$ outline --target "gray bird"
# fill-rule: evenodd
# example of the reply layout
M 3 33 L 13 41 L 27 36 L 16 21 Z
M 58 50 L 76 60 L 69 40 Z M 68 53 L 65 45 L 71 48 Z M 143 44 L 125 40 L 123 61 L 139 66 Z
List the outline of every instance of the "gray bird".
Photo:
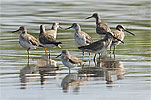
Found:
M 91 16 L 86 18 L 86 19 L 95 18 L 96 20 L 96 32 L 102 39 L 102 35 L 103 36 L 107 35 L 105 34 L 112 31 L 111 30 L 108 26 L 108 25 L 102 22 L 100 17 L 98 13 L 95 13 Z
M 119 39 L 115 37 L 110 33 L 106 33 L 105 37 L 104 38 L 104 39 L 99 40 L 90 44 L 90 45 L 78 47 L 78 49 L 82 50 L 83 51 L 95 53 L 94 59 L 93 59 L 95 64 L 96 64 L 95 60 L 96 54 L 100 54 L 101 52 L 101 54 L 106 51 L 109 46 L 110 48 L 110 46 L 112 42 L 112 38 L 118 39 L 116 40 L 123 42 L 121 43 L 125 43 Z
M 60 55 L 61 56 L 61 60 L 64 65 L 69 68 L 69 74 L 70 72 L 70 68 L 76 67 L 79 63 L 81 65 L 85 62 L 81 60 L 74 56 L 70 55 L 69 51 L 67 50 L 62 50 L 62 53 L 56 57 L 57 59 Z
M 122 41 L 123 41 L 123 40 L 125 36 L 123 31 L 125 31 L 129 33 L 134 36 L 136 35 L 132 33 L 125 29 L 123 25 L 117 25 L 115 30 L 112 30 L 112 32 L 114 36 L 115 37 L 119 39 L 122 40 L 121 41 L 118 41 L 117 39 L 113 38 L 112 43 L 110 47 L 110 54 L 111 52 L 111 48 L 114 47 L 113 53 L 115 58 L 115 50 L 116 46 L 120 44 L 121 42 Z
M 80 25 L 76 23 L 73 23 L 72 26 L 71 26 L 65 29 L 68 29 L 73 28 L 75 30 L 74 33 L 74 38 L 76 42 L 79 46 L 85 46 L 91 44 L 93 41 L 93 39 L 86 33 L 82 31 L 81 30 Z M 89 53 L 89 62 L 90 64 L 91 53 Z M 84 59 L 84 55 L 85 55 L 83 50 L 83 61 Z
M 42 25 L 40 25 L 40 29 L 39 40 L 41 44 L 44 48 L 48 48 L 49 50 L 49 60 L 50 58 L 50 49 L 57 46 L 57 47 L 61 48 L 62 47 L 58 44 L 63 44 L 61 42 L 57 42 L 55 37 L 54 37 L 56 33 L 57 29 L 57 25 L 56 27 L 54 26 L 53 25 L 54 29 L 53 31 L 53 29 L 48 31 L 45 31 L 45 27 L 42 23 Z
M 22 47 L 26 49 L 27 49 L 28 57 L 28 61 L 30 59 L 29 52 L 30 49 L 35 49 L 39 46 L 41 46 L 38 40 L 33 36 L 27 33 L 27 31 L 26 26 L 20 26 L 18 30 L 14 31 L 13 30 L 13 34 L 15 32 L 21 31 L 19 38 L 19 42 Z

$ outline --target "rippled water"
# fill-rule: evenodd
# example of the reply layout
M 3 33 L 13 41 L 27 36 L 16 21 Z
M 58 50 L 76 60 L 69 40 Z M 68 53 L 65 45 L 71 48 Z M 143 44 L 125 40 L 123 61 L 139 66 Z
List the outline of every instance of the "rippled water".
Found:
M 101 100 L 99 99 L 108 100 L 151 100 L 151 84 L 150 86 L 151 78 L 151 38 L 150 4 L 150 0 L 129 0 L 125 1 L 121 0 L 76 0 L 1 0 L 1 14 L 0 18 L 1 22 L 0 35 L 0 80 L 0 96 L 1 100 L 22 100 L 26 99 L 31 100 L 78 100 Z M 94 12 L 98 12 L 101 16 L 103 22 L 107 23 L 113 30 L 117 24 L 122 24 L 130 31 L 136 34 L 136 37 L 132 36 L 127 33 L 124 40 L 125 44 L 122 44 L 117 47 L 116 58 L 115 60 L 107 57 L 103 58 L 97 63 L 98 67 L 94 67 L 93 61 L 89 67 L 87 62 L 82 71 L 80 66 L 72 69 L 71 74 L 68 74 L 68 70 L 59 59 L 55 58 L 60 53 L 62 49 L 70 49 L 71 54 L 82 59 L 82 52 L 77 49 L 77 45 L 73 38 L 73 29 L 67 31 L 59 29 L 57 39 L 63 43 L 61 49 L 57 48 L 52 49 L 52 55 L 53 63 L 50 63 L 45 56 L 44 49 L 40 48 L 30 51 L 31 55 L 30 63 L 27 63 L 27 52 L 19 45 L 18 40 L 19 33 L 10 33 L 22 25 L 26 25 L 29 33 L 38 38 L 40 24 L 45 24 L 46 29 L 50 29 L 53 22 L 59 22 L 61 26 L 65 28 L 69 26 L 74 22 L 76 22 L 80 24 L 83 31 L 87 32 L 94 40 L 98 40 L 99 38 L 95 31 L 95 19 L 86 20 L 85 18 L 89 16 Z M 88 53 L 86 53 L 86 60 L 88 60 Z

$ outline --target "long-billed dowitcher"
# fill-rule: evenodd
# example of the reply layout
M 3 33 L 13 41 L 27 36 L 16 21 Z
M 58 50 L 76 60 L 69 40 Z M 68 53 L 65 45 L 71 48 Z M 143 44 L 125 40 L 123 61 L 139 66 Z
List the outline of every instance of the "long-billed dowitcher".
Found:
M 26 49 L 27 49 L 28 57 L 28 61 L 30 57 L 29 54 L 29 50 L 32 49 L 36 49 L 36 47 L 41 46 L 39 43 L 39 41 L 33 36 L 27 33 L 27 31 L 26 26 L 20 26 L 18 30 L 12 32 L 16 32 L 21 31 L 19 38 L 19 42 L 22 47 Z
M 69 74 L 70 72 L 70 68 L 76 67 L 79 63 L 80 65 L 84 63 L 85 62 L 81 60 L 74 56 L 70 55 L 69 51 L 67 50 L 62 50 L 62 53 L 56 57 L 57 59 L 60 55 L 61 57 L 62 63 L 67 67 L 69 68 Z
M 86 33 L 82 31 L 81 30 L 80 25 L 76 23 L 73 23 L 72 26 L 71 26 L 65 29 L 68 29 L 73 28 L 75 30 L 74 34 L 74 38 L 76 42 L 79 46 L 85 46 L 91 44 L 93 41 L 91 37 Z M 90 64 L 91 53 L 89 53 L 89 62 Z M 83 61 L 84 59 L 84 50 L 83 52 Z
M 115 37 L 110 33 L 106 33 L 105 37 L 104 38 L 104 39 L 94 42 L 86 46 L 77 47 L 80 49 L 80 50 L 88 52 L 92 52 L 95 53 L 94 59 L 93 59 L 95 64 L 96 64 L 95 61 L 96 54 L 99 54 L 105 52 L 109 46 L 110 46 L 112 42 L 112 38 L 118 39 L 116 40 L 123 42 L 121 43 L 125 43 L 119 39 Z
M 115 58 L 115 47 L 121 43 L 122 40 L 123 42 L 123 40 L 125 36 L 123 31 L 125 31 L 129 33 L 134 36 L 136 35 L 132 33 L 125 29 L 123 25 L 117 25 L 115 30 L 112 30 L 113 35 L 117 38 L 121 40 L 121 41 L 117 41 L 119 40 L 113 38 L 112 43 L 110 47 L 110 54 L 111 52 L 111 47 L 114 46 L 114 51 L 113 49 L 114 56 Z
M 108 25 L 102 22 L 100 17 L 98 13 L 94 13 L 92 16 L 85 18 L 87 19 L 91 18 L 95 18 L 96 20 L 96 30 L 97 34 L 101 37 L 105 35 L 107 32 L 111 32 L 111 30 L 108 26 Z
M 61 27 L 60 27 L 59 23 L 55 23 L 57 22 L 53 23 L 51 29 L 47 31 L 47 34 L 51 35 L 54 39 L 56 39 L 57 33 L 58 28 L 63 28 Z M 45 52 L 47 55 L 47 48 L 45 48 Z
M 49 48 L 49 60 L 50 58 L 50 48 L 56 47 L 56 46 L 60 48 L 61 48 L 59 44 L 61 44 L 61 42 L 57 42 L 55 38 L 50 34 L 52 34 L 57 31 L 54 30 L 53 32 L 53 30 L 48 32 L 45 31 L 45 27 L 42 23 L 42 25 L 40 25 L 40 29 L 39 40 L 41 44 L 42 44 L 44 48 Z

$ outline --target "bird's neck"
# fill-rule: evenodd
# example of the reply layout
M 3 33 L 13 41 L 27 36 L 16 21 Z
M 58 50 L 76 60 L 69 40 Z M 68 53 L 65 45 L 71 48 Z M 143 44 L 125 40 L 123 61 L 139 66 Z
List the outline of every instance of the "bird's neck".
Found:
M 46 32 L 45 29 L 46 28 L 40 28 L 40 34 L 42 34 Z
M 112 41 L 113 38 L 111 37 L 106 36 L 105 35 L 104 40 L 106 43 L 106 47 L 109 47 L 111 45 Z
M 52 26 L 51 30 L 55 30 L 57 33 L 57 28 L 58 27 Z
M 23 34 L 27 34 L 27 30 L 24 30 L 20 33 Z
M 117 28 L 115 29 L 122 32 L 124 30 L 122 29 Z
M 105 42 L 106 41 L 111 41 L 113 37 L 111 37 L 107 35 L 104 37 Z
M 79 33 L 81 30 L 81 28 L 79 27 L 77 27 L 73 30 L 75 30 L 75 33 Z
M 100 17 L 98 16 L 96 19 L 96 25 L 98 25 L 101 21 Z

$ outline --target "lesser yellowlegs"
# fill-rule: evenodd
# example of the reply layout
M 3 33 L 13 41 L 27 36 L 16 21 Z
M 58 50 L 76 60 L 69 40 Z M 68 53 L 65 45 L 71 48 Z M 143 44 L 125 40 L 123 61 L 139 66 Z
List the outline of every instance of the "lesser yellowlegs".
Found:
M 56 39 L 58 27 L 59 28 L 63 29 L 61 28 L 63 27 L 60 27 L 59 23 L 53 23 L 51 30 L 48 30 L 47 33 L 48 34 L 52 36 Z
M 114 39 L 113 38 L 112 43 L 110 47 L 110 53 L 111 51 L 111 47 L 114 46 L 114 51 L 113 49 L 114 56 L 115 58 L 115 47 L 121 43 L 121 42 L 122 41 L 123 41 L 123 40 L 125 36 L 123 31 L 125 31 L 129 33 L 134 36 L 136 35 L 132 33 L 125 29 L 123 25 L 117 25 L 115 30 L 112 31 L 113 35 L 117 38 L 121 40 L 120 42 L 116 39 Z
M 26 49 L 27 49 L 28 57 L 28 61 L 30 57 L 29 54 L 29 50 L 32 49 L 36 49 L 37 46 L 40 46 L 39 41 L 33 36 L 27 33 L 27 31 L 26 26 L 20 26 L 18 30 L 12 32 L 16 32 L 21 31 L 19 38 L 19 42 L 22 47 Z
M 40 29 L 39 40 L 41 44 L 41 46 L 42 44 L 44 48 L 49 48 L 49 60 L 50 58 L 50 48 L 52 48 L 57 46 L 57 47 L 61 48 L 59 44 L 61 44 L 61 42 L 57 42 L 55 38 L 51 35 L 52 32 L 52 34 L 57 31 L 52 31 L 46 32 L 45 30 L 45 26 L 44 25 L 40 25 Z
M 57 33 L 58 28 L 62 28 L 59 26 L 59 23 L 55 23 L 57 22 L 53 23 L 51 29 L 47 31 L 47 34 L 51 35 L 54 39 L 56 39 Z M 47 56 L 47 48 L 45 48 L 45 52 Z
M 91 44 L 93 41 L 91 37 L 86 33 L 82 31 L 81 30 L 80 25 L 76 23 L 73 23 L 72 26 L 68 27 L 70 28 L 65 28 L 67 29 L 74 28 L 75 32 L 74 33 L 74 38 L 76 42 L 79 46 L 85 46 Z M 91 55 L 89 52 L 89 64 L 90 62 Z M 83 61 L 84 59 L 84 50 L 83 52 Z
M 61 57 L 62 63 L 67 67 L 69 68 L 69 74 L 70 72 L 70 68 L 76 67 L 79 63 L 80 65 L 84 63 L 85 62 L 81 60 L 74 56 L 70 55 L 69 51 L 67 50 L 62 50 L 62 53 L 56 57 L 57 59 L 60 55 Z
M 100 54 L 101 52 L 101 54 L 106 51 L 109 46 L 111 45 L 112 39 L 113 38 L 114 38 L 122 42 L 123 44 L 124 42 L 119 39 L 115 37 L 110 33 L 106 33 L 105 37 L 104 38 L 104 39 L 91 43 L 90 45 L 78 47 L 80 50 L 88 52 L 91 52 L 95 53 L 94 59 L 93 59 L 95 64 L 96 64 L 95 60 L 96 54 Z
M 97 34 L 101 37 L 105 35 L 107 32 L 111 32 L 111 31 L 107 24 L 105 24 L 102 22 L 100 17 L 98 13 L 94 13 L 92 16 L 85 18 L 87 19 L 91 18 L 95 18 L 96 20 L 96 30 Z

